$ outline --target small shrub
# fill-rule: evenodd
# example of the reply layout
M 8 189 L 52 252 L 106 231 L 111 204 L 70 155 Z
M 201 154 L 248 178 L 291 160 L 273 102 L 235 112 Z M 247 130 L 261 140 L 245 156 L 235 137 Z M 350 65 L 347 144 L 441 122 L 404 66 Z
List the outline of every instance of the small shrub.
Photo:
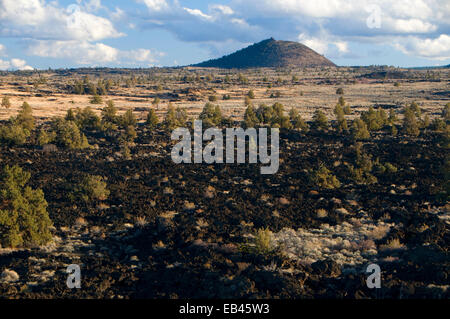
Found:
M 280 91 L 276 91 L 272 93 L 271 92 L 270 98 L 279 98 L 281 97 L 281 93 Z
M 218 100 L 217 97 L 218 96 L 212 95 L 208 97 L 208 100 L 211 102 L 216 102 Z
M 446 127 L 446 123 L 443 119 L 437 118 L 435 118 L 432 122 L 431 124 L 431 128 L 435 131 L 439 132 L 443 132 L 444 131 Z
M 348 104 L 344 106 L 343 110 L 345 115 L 351 115 L 351 109 L 349 105 Z
M 255 95 L 253 90 L 250 90 L 247 94 L 247 96 L 251 99 L 255 99 Z
M 102 104 L 103 102 L 103 100 L 101 96 L 97 94 L 96 94 L 91 97 L 89 102 L 92 104 Z
M 339 181 L 336 176 L 332 175 L 330 170 L 323 164 L 321 162 L 318 169 L 312 172 L 311 178 L 311 182 L 315 185 L 321 188 L 328 189 L 332 189 L 339 188 L 341 185 Z
M 157 106 L 160 104 L 160 99 L 157 97 L 155 97 L 152 102 L 152 105 Z
M 11 107 L 11 103 L 9 97 L 5 96 L 2 99 L 2 101 L 1 106 L 7 109 Z
M 242 245 L 241 249 L 243 252 L 256 254 L 259 255 L 270 255 L 276 253 L 277 247 L 273 243 L 273 234 L 269 228 L 260 228 L 255 233 L 251 242 L 246 244 Z
M 449 122 L 450 120 L 450 103 L 447 103 L 444 108 L 442 112 L 442 117 L 444 121 Z
M 389 240 L 388 240 L 386 244 L 380 245 L 380 250 L 401 250 L 406 248 L 406 246 L 400 242 L 401 241 L 397 238 Z
M 336 94 L 339 95 L 343 95 L 344 93 L 344 89 L 343 88 L 339 88 L 336 90 Z
M 98 200 L 102 201 L 107 199 L 111 192 L 107 188 L 107 184 L 101 176 L 93 175 L 88 175 L 83 178 L 81 182 L 75 186 L 75 189 L 72 195 L 72 199 L 81 199 L 86 202 L 92 201 L 94 200 Z

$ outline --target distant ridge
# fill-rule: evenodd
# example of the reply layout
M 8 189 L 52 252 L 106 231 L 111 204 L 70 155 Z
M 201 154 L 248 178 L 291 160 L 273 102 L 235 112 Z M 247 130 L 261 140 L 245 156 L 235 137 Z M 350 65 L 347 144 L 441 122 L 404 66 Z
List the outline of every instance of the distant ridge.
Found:
M 192 65 L 198 67 L 213 67 L 230 69 L 235 68 L 279 67 L 306 67 L 329 66 L 336 66 L 333 62 L 306 46 L 298 42 L 284 41 L 276 40 L 272 38 L 262 41 L 223 57 Z
M 407 69 L 410 69 L 422 70 L 427 69 L 441 69 L 450 68 L 450 63 L 449 65 L 437 66 L 432 66 L 416 67 L 411 67 Z

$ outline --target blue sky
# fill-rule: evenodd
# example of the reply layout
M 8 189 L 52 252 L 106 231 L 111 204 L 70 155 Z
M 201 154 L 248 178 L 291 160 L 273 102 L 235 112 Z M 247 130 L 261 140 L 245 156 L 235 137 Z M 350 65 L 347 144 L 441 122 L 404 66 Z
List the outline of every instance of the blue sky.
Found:
M 450 2 L 445 0 L 316 0 L 241 0 L 219 1 L 181 0 L 61 0 L 57 1 L 39 0 L 0 0 L 0 70 L 27 69 L 37 69 L 93 66 L 138 67 L 187 65 L 218 57 L 270 37 L 277 39 L 302 42 L 339 65 L 391 65 L 404 67 L 446 65 L 450 63 Z

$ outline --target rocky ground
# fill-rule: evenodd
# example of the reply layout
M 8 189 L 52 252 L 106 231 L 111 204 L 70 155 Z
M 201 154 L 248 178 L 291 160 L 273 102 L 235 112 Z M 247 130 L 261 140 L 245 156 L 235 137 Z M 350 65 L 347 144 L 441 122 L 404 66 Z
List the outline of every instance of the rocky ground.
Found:
M 355 153 L 350 138 L 327 133 L 309 133 L 305 135 L 294 131 L 281 131 L 280 168 L 276 175 L 260 175 L 259 165 L 208 164 L 176 165 L 170 159 L 171 142 L 164 132 L 151 132 L 141 127 L 135 144 L 131 149 L 132 159 L 123 160 L 118 145 L 95 133 L 88 136 L 90 144 L 98 146 L 93 149 L 81 151 L 60 150 L 46 153 L 32 145 L 14 148 L 1 148 L 0 164 L 17 164 L 32 173 L 31 187 L 43 189 L 54 226 L 54 241 L 45 247 L 14 250 L 0 249 L 0 296 L 6 298 L 328 298 L 450 298 L 449 257 L 449 205 L 437 196 L 443 184 L 442 166 L 446 154 L 437 145 L 438 136 L 431 133 L 419 138 L 385 136 L 381 134 L 364 145 L 364 151 L 383 162 L 388 162 L 399 168 L 396 173 L 375 174 L 379 182 L 369 185 L 356 184 L 349 176 L 346 164 L 354 162 Z M 67 196 L 73 184 L 80 181 L 84 174 L 100 175 L 106 178 L 111 193 L 107 200 L 86 203 L 73 201 Z M 310 182 L 308 171 L 320 162 L 325 163 L 342 183 L 340 189 L 322 190 Z M 248 248 L 259 228 L 269 228 L 272 232 L 271 241 L 272 251 L 262 253 Z M 372 263 L 378 264 L 382 271 L 381 289 L 368 289 L 366 283 L 366 266 Z M 68 289 L 66 267 L 71 264 L 81 265 L 82 289 Z

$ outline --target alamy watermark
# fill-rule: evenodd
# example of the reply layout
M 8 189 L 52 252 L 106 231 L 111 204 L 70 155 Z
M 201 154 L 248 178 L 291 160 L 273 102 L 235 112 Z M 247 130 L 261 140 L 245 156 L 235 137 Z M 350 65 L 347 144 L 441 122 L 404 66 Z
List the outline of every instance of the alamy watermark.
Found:
M 370 289 L 377 288 L 381 288 L 381 269 L 379 265 L 375 264 L 369 264 L 366 270 L 367 273 L 372 273 L 367 277 L 366 281 L 367 287 Z
M 379 5 L 375 4 L 370 4 L 365 8 L 368 13 L 370 13 L 370 14 L 366 20 L 366 24 L 368 28 L 372 29 L 377 28 L 377 29 L 381 28 L 381 9 Z
M 81 270 L 79 265 L 75 264 L 72 264 L 67 267 L 66 271 L 68 274 L 67 281 L 66 279 L 66 284 L 69 289 L 76 289 L 74 288 L 80 289 L 81 287 Z
M 225 144 L 222 130 L 216 127 L 206 129 L 203 133 L 201 120 L 194 120 L 194 127 L 193 150 L 192 147 L 192 139 L 191 134 L 188 128 L 178 128 L 173 131 L 171 135 L 171 140 L 181 140 L 173 148 L 171 152 L 171 157 L 174 163 L 192 163 L 192 156 L 194 164 L 205 163 L 209 164 L 216 163 L 225 163 L 229 164 L 246 162 L 246 140 L 248 137 L 248 162 L 252 164 L 259 162 L 269 166 L 261 166 L 260 170 L 261 174 L 276 174 L 279 168 L 279 128 L 270 128 L 270 155 L 268 148 L 268 128 L 248 128 L 244 130 L 243 128 L 226 128 Z M 206 145 L 203 150 L 203 141 L 212 141 Z M 237 157 L 235 162 L 235 152 Z M 224 151 L 225 153 L 225 162 L 224 159 Z

